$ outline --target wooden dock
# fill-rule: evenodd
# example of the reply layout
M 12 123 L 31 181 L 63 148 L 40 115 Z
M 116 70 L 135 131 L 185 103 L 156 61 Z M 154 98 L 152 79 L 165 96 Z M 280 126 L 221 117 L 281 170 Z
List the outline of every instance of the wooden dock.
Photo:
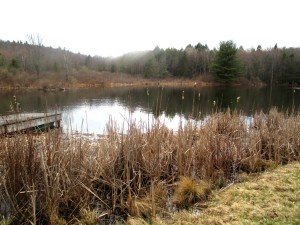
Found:
M 37 131 L 54 128 L 56 127 L 59 128 L 60 126 L 61 121 L 62 117 L 61 113 L 15 113 L 17 114 L 12 114 L 4 116 L 0 116 L 0 135 L 4 135 L 14 133 L 29 131 Z

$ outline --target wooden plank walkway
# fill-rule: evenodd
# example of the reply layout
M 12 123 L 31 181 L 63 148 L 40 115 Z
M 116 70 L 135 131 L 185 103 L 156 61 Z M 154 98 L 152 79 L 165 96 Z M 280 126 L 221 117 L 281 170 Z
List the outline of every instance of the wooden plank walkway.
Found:
M 40 129 L 49 128 L 60 127 L 60 125 L 62 117 L 61 113 L 15 113 L 17 114 L 13 114 L 4 116 L 0 116 L 0 135 L 11 134 L 11 133 L 20 132 L 28 130 L 33 130 L 37 131 Z

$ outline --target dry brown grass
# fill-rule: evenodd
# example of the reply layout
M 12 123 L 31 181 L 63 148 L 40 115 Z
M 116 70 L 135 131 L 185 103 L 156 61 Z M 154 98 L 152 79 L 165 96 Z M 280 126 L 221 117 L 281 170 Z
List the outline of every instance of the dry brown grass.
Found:
M 120 73 L 102 72 L 94 71 L 83 68 L 77 71 L 73 71 L 68 74 L 68 79 L 66 78 L 66 74 L 63 72 L 59 72 L 55 73 L 51 72 L 45 72 L 39 75 L 23 72 L 13 76 L 9 74 L 6 75 L 2 73 L 0 84 L 0 88 L 33 89 L 40 89 L 49 90 L 53 91 L 63 87 L 66 88 L 80 88 L 101 87 L 124 86 L 141 85 L 142 87 L 147 80 L 142 77 L 138 75 L 134 76 L 127 74 Z
M 143 197 L 133 200 L 133 204 L 129 212 L 131 216 L 144 218 L 145 219 L 151 219 L 152 216 L 153 218 L 156 214 L 162 216 L 168 213 L 167 206 L 168 200 L 168 196 L 167 189 L 161 185 L 155 185 L 153 191 L 150 187 L 150 190 Z
M 176 134 L 157 121 L 150 127 L 139 126 L 133 121 L 129 121 L 129 131 L 125 134 L 114 127 L 112 120 L 108 125 L 109 135 L 93 140 L 80 136 L 65 135 L 56 130 L 42 135 L 18 135 L 8 138 L 4 137 L 0 139 L 0 195 L 5 201 L 11 217 L 16 223 L 51 224 L 77 223 L 94 214 L 82 213 L 87 209 L 91 212 L 101 212 L 98 221 L 111 220 L 118 220 L 116 216 L 121 216 L 124 220 L 129 216 L 137 216 L 152 217 L 160 212 L 167 213 L 173 208 L 187 207 L 198 201 L 206 199 L 207 194 L 195 180 L 209 180 L 213 188 L 220 188 L 238 180 L 238 174 L 242 172 L 251 172 L 263 170 L 271 166 L 300 160 L 300 114 L 287 115 L 274 109 L 267 115 L 259 114 L 255 115 L 254 123 L 247 127 L 237 112 L 221 112 L 213 114 L 202 126 L 191 121 L 184 126 L 180 125 Z M 186 177 L 187 181 L 185 187 L 176 189 L 176 183 L 180 177 Z M 182 194 L 184 200 L 178 200 Z M 146 128 L 148 132 L 141 132 Z
M 134 86 L 140 87 L 147 86 L 151 86 L 190 87 L 198 87 L 215 85 L 212 80 L 194 78 L 196 79 L 181 79 L 172 77 L 163 79 L 151 78 L 146 78 L 142 75 L 132 75 L 124 73 L 113 73 L 106 71 L 101 72 L 88 69 L 84 67 L 82 69 L 75 71 L 70 71 L 67 80 L 65 72 L 45 72 L 39 75 L 23 72 L 13 75 L 6 71 L 2 71 L 0 78 L 0 88 L 19 89 L 41 89 L 49 91 L 54 91 L 63 88 L 72 89 L 76 88 L 107 87 Z
M 211 186 L 210 182 L 204 181 L 198 181 L 194 180 L 189 177 L 180 177 L 180 179 L 176 188 L 175 189 L 173 197 L 173 203 L 179 208 L 188 208 L 190 207 L 197 202 L 207 200 L 209 195 L 211 191 Z

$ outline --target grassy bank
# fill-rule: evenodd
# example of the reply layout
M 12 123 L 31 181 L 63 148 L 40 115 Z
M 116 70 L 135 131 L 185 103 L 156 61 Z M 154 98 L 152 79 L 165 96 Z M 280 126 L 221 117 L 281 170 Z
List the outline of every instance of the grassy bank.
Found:
M 240 181 L 223 190 L 217 190 L 213 192 L 210 201 L 205 205 L 205 209 L 199 209 L 199 206 L 195 205 L 193 210 L 186 210 L 174 213 L 169 219 L 164 219 L 157 217 L 152 219 L 151 225 L 156 225 L 173 224 L 184 224 L 188 225 L 201 224 L 286 224 L 300 224 L 300 162 L 289 164 L 285 166 L 281 166 L 275 169 L 270 169 L 266 172 L 240 176 Z M 136 218 L 130 218 L 127 224 L 150 224 L 150 223 L 144 220 Z
M 108 136 L 93 139 L 63 134 L 58 130 L 42 135 L 27 134 L 0 138 L 0 177 L 1 215 L 7 217 L 8 222 L 15 224 L 93 224 L 115 221 L 124 222 L 130 217 L 142 218 L 146 221 L 153 221 L 153 218 L 161 218 L 167 222 L 175 212 L 198 206 L 201 210 L 206 207 L 206 203 L 212 194 L 243 178 L 241 174 L 257 172 L 300 160 L 300 115 L 282 113 L 273 108 L 267 115 L 259 113 L 254 116 L 253 123 L 249 126 L 241 118 L 239 113 L 227 111 L 213 114 L 205 123 L 192 121 L 184 125 L 180 125 L 177 133 L 166 128 L 158 120 L 150 127 L 130 121 L 125 121 L 130 126 L 126 134 L 111 120 L 107 125 Z M 231 221 L 239 220 L 238 216 L 233 216 Z M 291 199 L 285 204 L 292 204 L 295 199 Z M 216 214 L 223 209 L 212 209 Z M 252 193 L 248 197 L 251 205 Z M 141 131 L 147 129 L 146 133 Z M 277 191 L 281 190 L 279 185 Z

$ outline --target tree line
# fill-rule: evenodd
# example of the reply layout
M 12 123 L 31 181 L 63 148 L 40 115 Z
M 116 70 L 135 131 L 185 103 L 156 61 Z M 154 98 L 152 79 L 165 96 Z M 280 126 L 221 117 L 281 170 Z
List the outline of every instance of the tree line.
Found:
M 251 49 L 245 50 L 241 45 L 238 49 L 233 41 L 227 41 L 221 42 L 219 48 L 209 49 L 207 45 L 199 43 L 194 46 L 190 44 L 183 49 L 170 48 L 164 49 L 157 47 L 150 51 L 136 52 L 129 53 L 115 58 L 85 55 L 78 53 L 73 53 L 65 49 L 60 48 L 44 47 L 42 40 L 39 36 L 30 35 L 25 43 L 19 42 L 0 41 L 0 76 L 12 76 L 24 72 L 36 74 L 37 78 L 46 72 L 61 73 L 67 81 L 73 72 L 84 70 L 91 71 L 108 71 L 112 73 L 126 73 L 134 76 L 141 75 L 147 78 L 155 78 L 176 77 L 191 78 L 209 76 L 213 77 L 220 82 L 234 82 L 239 79 L 254 81 L 261 81 L 268 84 L 300 84 L 300 48 L 279 48 L 276 43 L 273 48 L 263 49 L 260 45 L 255 49 Z

